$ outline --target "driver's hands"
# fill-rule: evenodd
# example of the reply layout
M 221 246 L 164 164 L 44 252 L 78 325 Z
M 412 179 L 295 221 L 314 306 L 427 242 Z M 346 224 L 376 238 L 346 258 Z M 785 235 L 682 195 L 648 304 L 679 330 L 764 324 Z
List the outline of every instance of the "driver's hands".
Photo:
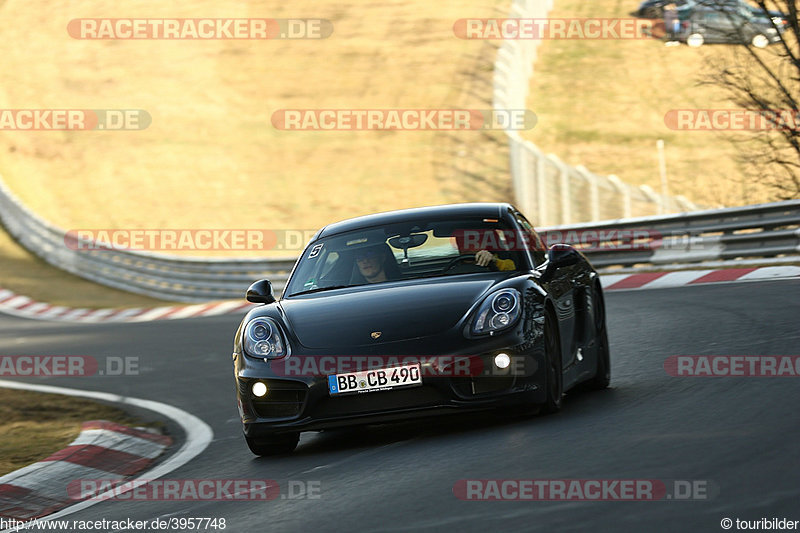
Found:
M 485 267 L 495 260 L 494 255 L 490 252 L 486 250 L 481 250 L 475 254 L 475 261 L 478 266 Z

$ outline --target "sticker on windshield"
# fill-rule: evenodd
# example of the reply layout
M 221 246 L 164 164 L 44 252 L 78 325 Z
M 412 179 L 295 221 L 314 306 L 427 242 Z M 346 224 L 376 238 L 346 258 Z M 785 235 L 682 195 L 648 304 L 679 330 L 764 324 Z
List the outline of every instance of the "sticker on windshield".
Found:
M 324 244 L 320 242 L 320 244 L 315 245 L 311 250 L 308 257 L 310 259 L 315 257 L 319 254 L 322 249 Z

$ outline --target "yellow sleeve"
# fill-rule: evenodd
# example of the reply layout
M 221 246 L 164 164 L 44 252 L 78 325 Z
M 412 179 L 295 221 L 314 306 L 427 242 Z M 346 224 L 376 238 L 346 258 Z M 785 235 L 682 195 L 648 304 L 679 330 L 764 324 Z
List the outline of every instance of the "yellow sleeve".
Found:
M 513 271 L 516 267 L 514 261 L 510 259 L 500 259 L 495 254 L 495 263 L 499 271 Z

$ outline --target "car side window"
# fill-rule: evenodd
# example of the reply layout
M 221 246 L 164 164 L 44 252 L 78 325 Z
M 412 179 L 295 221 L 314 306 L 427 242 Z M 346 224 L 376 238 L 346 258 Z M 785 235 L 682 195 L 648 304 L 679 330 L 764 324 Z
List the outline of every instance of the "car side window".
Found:
M 525 239 L 529 244 L 529 252 L 534 261 L 534 267 L 535 267 L 545 262 L 546 251 L 546 247 L 538 234 L 526 218 L 520 213 L 516 211 L 515 216 L 517 222 L 525 234 Z

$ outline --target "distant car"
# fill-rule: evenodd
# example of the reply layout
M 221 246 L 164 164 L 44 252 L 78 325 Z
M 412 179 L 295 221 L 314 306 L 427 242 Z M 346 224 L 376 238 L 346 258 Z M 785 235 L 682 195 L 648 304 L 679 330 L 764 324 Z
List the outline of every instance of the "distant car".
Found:
M 761 8 L 748 3 L 746 0 L 645 0 L 640 5 L 636 13 L 638 17 L 649 18 L 663 18 L 664 14 L 664 7 L 671 3 L 675 3 L 681 19 L 687 18 L 692 9 L 699 7 L 715 8 L 722 10 L 735 10 L 743 8 L 749 11 L 754 17 L 765 18 L 765 14 Z M 777 26 L 786 26 L 788 23 L 788 15 L 779 11 L 771 10 L 766 14 L 774 21 Z
M 735 10 L 722 10 L 715 8 L 703 7 L 693 9 L 688 19 L 682 22 L 682 28 L 676 39 L 693 47 L 698 47 L 707 43 L 730 44 L 749 44 L 757 48 L 764 48 L 771 44 L 781 42 L 782 26 L 775 27 L 769 19 L 761 17 L 753 16 L 749 10 L 742 8 Z
M 481 203 L 418 208 L 361 217 L 326 226 L 312 238 L 295 265 L 280 299 L 275 300 L 269 280 L 256 281 L 247 292 L 247 301 L 264 304 L 246 314 L 234 337 L 233 357 L 237 399 L 246 442 L 256 456 L 288 453 L 296 447 L 300 432 L 479 410 L 512 410 L 554 412 L 560 409 L 564 392 L 579 385 L 592 390 L 609 386 L 610 366 L 603 293 L 597 272 L 576 248 L 558 243 L 548 250 L 523 215 L 511 205 Z M 481 265 L 478 255 L 492 254 L 492 262 Z

